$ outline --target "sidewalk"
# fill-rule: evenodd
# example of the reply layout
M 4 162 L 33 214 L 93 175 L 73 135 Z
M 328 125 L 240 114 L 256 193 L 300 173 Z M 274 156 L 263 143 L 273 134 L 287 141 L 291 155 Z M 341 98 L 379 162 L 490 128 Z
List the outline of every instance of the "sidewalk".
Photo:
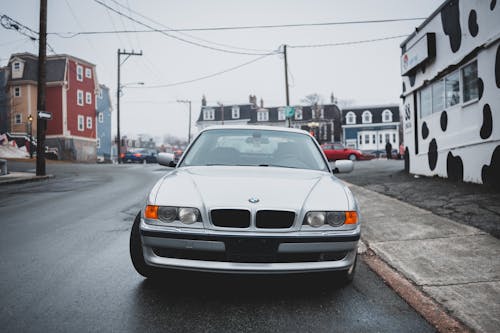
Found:
M 11 172 L 6 175 L 1 175 L 0 178 L 0 186 L 5 185 L 17 183 L 23 183 L 37 181 L 38 181 L 47 179 L 55 177 L 53 175 L 37 176 L 33 173 L 25 172 Z
M 362 239 L 368 247 L 386 262 L 445 308 L 450 314 L 478 332 L 498 332 L 500 325 L 500 241 L 487 233 L 473 227 L 464 225 L 436 215 L 431 212 L 364 188 L 347 183 L 360 202 L 362 215 Z

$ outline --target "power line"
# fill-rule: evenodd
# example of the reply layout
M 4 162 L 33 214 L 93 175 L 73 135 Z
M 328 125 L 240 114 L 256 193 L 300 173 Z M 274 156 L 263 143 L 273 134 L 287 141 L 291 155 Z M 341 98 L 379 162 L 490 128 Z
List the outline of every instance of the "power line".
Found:
M 210 78 L 236 70 L 245 66 L 249 65 L 262 59 L 273 54 L 266 54 L 252 60 L 236 66 L 229 68 L 228 69 L 211 74 L 194 79 L 176 82 L 168 84 L 156 85 L 147 86 L 133 87 L 129 87 L 129 89 L 140 89 L 159 88 L 163 88 L 176 86 L 195 82 L 203 80 Z
M 214 47 L 206 45 L 196 42 L 192 41 L 170 34 L 168 34 L 165 30 L 157 29 L 128 15 L 106 4 L 99 0 L 93 0 L 97 3 L 105 7 L 119 15 L 127 18 L 141 25 L 164 35 L 192 45 L 217 51 L 227 53 L 246 55 L 263 55 L 274 54 L 277 52 L 275 51 L 264 54 L 262 53 L 254 53 L 235 51 Z
M 372 20 L 350 21 L 327 22 L 311 23 L 284 24 L 276 25 L 264 25 L 242 26 L 224 26 L 214 27 L 192 28 L 173 28 L 149 30 L 126 30 L 104 31 L 65 32 L 51 32 L 50 34 L 57 35 L 62 38 L 72 38 L 81 35 L 86 35 L 109 34 L 118 33 L 122 34 L 129 33 L 142 33 L 161 32 L 159 31 L 168 32 L 213 31 L 238 30 L 268 29 L 281 28 L 303 27 L 324 26 L 346 25 L 363 24 L 389 23 L 396 22 L 413 21 L 427 19 L 424 17 L 417 17 L 415 18 L 406 18 L 390 19 Z
M 31 41 L 35 41 L 39 40 L 39 34 L 38 32 L 19 22 L 4 14 L 0 15 L 0 24 L 6 29 L 10 30 L 14 30 L 26 37 L 28 37 Z M 48 42 L 47 45 L 51 51 L 55 54 L 56 52 Z
M 316 44 L 292 45 L 288 45 L 288 47 L 293 48 L 306 48 L 327 47 L 348 45 L 352 45 L 359 44 L 374 42 L 388 40 L 400 38 L 409 36 L 407 35 L 409 34 L 403 34 L 405 35 L 400 35 L 392 36 L 377 38 L 363 40 L 353 41 L 349 41 L 332 43 Z

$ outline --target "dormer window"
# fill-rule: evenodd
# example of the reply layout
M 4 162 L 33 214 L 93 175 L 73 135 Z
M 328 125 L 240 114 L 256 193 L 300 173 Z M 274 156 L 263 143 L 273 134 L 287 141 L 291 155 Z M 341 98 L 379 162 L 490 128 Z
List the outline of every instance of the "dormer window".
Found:
M 214 120 L 215 118 L 215 110 L 211 108 L 208 108 L 203 110 L 203 120 Z
M 295 111 L 295 120 L 302 120 L 303 118 L 303 113 L 301 108 L 297 108 Z
M 20 70 L 20 62 L 14 62 L 13 65 L 13 70 L 16 71 Z
M 372 113 L 369 111 L 367 110 L 363 112 L 362 117 L 362 122 L 365 123 L 372 123 Z
M 387 109 L 383 111 L 382 116 L 382 121 L 385 122 L 392 122 L 393 116 L 392 112 L 388 109 Z
M 355 124 L 356 122 L 356 115 L 352 112 L 348 112 L 346 116 L 346 124 Z
M 239 119 L 240 117 L 240 111 L 239 107 L 235 105 L 235 106 L 232 107 L 232 119 Z
M 22 61 L 16 60 L 11 64 L 12 70 L 12 79 L 18 79 L 22 78 L 23 74 L 23 69 L 24 65 Z
M 77 65 L 76 68 L 76 79 L 79 81 L 83 81 L 83 67 L 81 65 Z
M 262 110 L 264 111 L 258 111 L 257 114 L 257 121 L 268 121 L 269 119 L 269 114 L 267 110 Z

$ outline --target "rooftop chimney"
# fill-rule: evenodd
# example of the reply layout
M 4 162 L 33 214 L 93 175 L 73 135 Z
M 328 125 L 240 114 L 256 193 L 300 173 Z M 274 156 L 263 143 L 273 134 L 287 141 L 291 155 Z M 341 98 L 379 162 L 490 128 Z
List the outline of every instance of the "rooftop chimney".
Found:
M 201 101 L 202 106 L 206 106 L 206 98 L 204 94 L 202 97 L 202 103 Z

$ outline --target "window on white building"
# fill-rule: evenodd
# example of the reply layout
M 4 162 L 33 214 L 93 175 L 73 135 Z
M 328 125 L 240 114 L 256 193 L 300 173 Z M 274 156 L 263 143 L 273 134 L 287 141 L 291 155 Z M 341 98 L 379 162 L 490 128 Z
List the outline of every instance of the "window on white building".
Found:
M 86 92 L 85 94 L 86 98 L 86 104 L 91 104 L 92 102 L 92 96 L 90 92 Z
M 85 68 L 85 77 L 88 78 L 92 78 L 92 72 L 90 68 Z
M 239 119 L 240 117 L 240 110 L 238 106 L 233 106 L 232 109 L 232 119 Z
M 448 107 L 458 104 L 460 101 L 460 88 L 459 73 L 460 72 L 456 71 L 455 72 L 449 75 L 445 78 L 445 106 Z
M 211 109 L 204 109 L 203 114 L 203 119 L 206 120 L 214 120 L 215 118 L 215 110 L 210 108 Z
M 372 113 L 369 111 L 367 110 L 363 112 L 362 117 L 362 122 L 365 123 L 372 123 Z
M 15 114 L 15 124 L 22 124 L 22 114 Z
M 393 116 L 392 112 L 388 109 L 387 109 L 382 112 L 382 121 L 385 122 L 392 122 Z
M 268 121 L 269 119 L 269 114 L 267 110 L 265 111 L 258 111 L 257 114 L 257 121 Z
M 87 117 L 86 120 L 87 129 L 92 129 L 92 117 Z
M 78 131 L 84 131 L 84 116 L 82 115 L 78 115 Z
M 463 102 L 465 103 L 473 100 L 478 99 L 479 95 L 478 90 L 478 78 L 477 65 L 477 61 L 475 61 L 462 68 L 463 90 Z
M 20 62 L 14 62 L 13 65 L 13 69 L 17 71 L 18 70 L 20 70 Z
M 98 115 L 98 119 L 99 123 L 103 123 L 104 119 L 104 115 L 103 112 L 99 112 Z
M 356 122 L 356 115 L 352 112 L 348 112 L 346 116 L 346 124 L 355 124 Z
M 433 84 L 432 85 L 432 112 L 439 112 L 444 109 L 444 80 L 440 80 Z
M 386 143 L 390 142 L 390 134 L 386 133 L 385 136 L 385 141 Z
M 96 138 L 96 148 L 98 149 L 102 148 L 100 146 L 100 138 Z
M 383 137 L 381 133 L 379 136 L 379 143 L 383 143 Z
M 77 65 L 76 68 L 76 79 L 79 81 L 83 81 L 83 67 L 81 65 Z
M 425 117 L 431 114 L 432 114 L 432 93 L 431 86 L 428 86 L 420 91 L 420 114 L 421 118 Z
M 392 137 L 393 141 L 392 139 L 393 143 L 396 143 L 396 134 L 393 133 Z
M 372 143 L 375 144 L 376 142 L 376 136 L 374 133 L 372 136 Z
M 14 96 L 16 97 L 20 97 L 21 95 L 21 87 L 14 87 Z
M 278 109 L 278 120 L 281 120 L 282 121 L 286 119 L 285 114 L 285 109 L 281 107 L 281 108 Z
M 82 106 L 84 105 L 83 95 L 83 91 L 81 90 L 77 90 L 77 105 Z
M 301 108 L 296 108 L 295 111 L 295 120 L 302 120 L 303 118 L 303 112 Z
M 369 144 L 370 140 L 370 135 L 369 134 L 365 134 L 365 144 Z

